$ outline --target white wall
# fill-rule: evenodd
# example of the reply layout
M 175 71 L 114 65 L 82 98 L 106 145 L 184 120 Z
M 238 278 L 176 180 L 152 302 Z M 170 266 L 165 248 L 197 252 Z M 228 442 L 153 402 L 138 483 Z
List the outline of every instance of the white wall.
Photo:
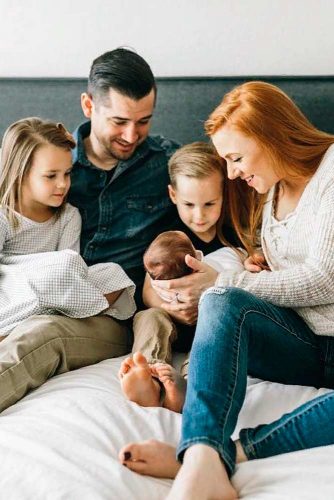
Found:
M 275 75 L 286 74 L 295 75 L 334 74 L 334 0 L 104 0 L 0 0 L 0 76 L 87 76 L 90 64 L 94 57 L 106 51 L 121 45 L 131 46 L 147 59 L 157 76 L 190 75 Z

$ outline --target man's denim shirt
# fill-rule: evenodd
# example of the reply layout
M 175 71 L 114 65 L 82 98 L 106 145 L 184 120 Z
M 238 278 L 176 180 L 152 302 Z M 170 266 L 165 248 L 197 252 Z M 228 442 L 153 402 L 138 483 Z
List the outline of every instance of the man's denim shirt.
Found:
M 154 238 L 161 232 L 169 229 L 174 226 L 177 215 L 175 207 L 170 201 L 167 188 L 169 181 L 167 163 L 169 158 L 178 147 L 177 143 L 167 140 L 160 136 L 148 137 L 137 149 L 131 158 L 125 161 L 119 161 L 116 167 L 110 173 L 91 164 L 86 155 L 83 141 L 90 133 L 90 122 L 85 122 L 73 133 L 78 146 L 73 150 L 73 166 L 69 202 L 79 208 L 82 219 L 81 254 L 88 265 L 111 261 L 120 264 L 137 285 L 141 284 L 144 274 L 142 257 L 145 250 Z

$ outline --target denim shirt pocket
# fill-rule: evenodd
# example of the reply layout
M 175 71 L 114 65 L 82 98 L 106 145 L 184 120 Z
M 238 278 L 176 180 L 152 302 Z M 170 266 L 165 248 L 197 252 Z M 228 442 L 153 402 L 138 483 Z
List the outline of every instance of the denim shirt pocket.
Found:
M 141 239 L 148 239 L 150 234 L 156 234 L 159 230 L 159 224 L 166 215 L 171 207 L 171 203 L 168 196 L 154 195 L 133 195 L 128 197 L 126 201 L 128 221 L 127 237 L 133 237 L 135 236 Z M 161 230 L 165 230 L 162 227 Z

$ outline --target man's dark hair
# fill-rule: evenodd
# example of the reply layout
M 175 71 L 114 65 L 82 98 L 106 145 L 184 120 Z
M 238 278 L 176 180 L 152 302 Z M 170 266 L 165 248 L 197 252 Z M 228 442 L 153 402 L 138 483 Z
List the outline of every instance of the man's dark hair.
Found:
M 110 88 L 114 89 L 121 94 L 131 98 L 131 99 L 138 100 L 144 97 L 150 93 L 153 88 L 156 95 L 156 85 L 154 77 L 150 67 L 146 61 L 139 55 L 133 51 L 125 48 L 119 48 L 105 53 L 95 59 L 92 64 L 88 80 L 88 93 L 94 97 L 102 98 L 108 93 Z

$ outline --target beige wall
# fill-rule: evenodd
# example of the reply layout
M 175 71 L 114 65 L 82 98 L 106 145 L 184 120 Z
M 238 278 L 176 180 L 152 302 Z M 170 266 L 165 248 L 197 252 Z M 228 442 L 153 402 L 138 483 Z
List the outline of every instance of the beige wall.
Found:
M 292 74 L 296 75 L 317 74 L 334 74 L 334 39 L 333 32 L 334 0 L 79 0 L 0 0 L 1 29 L 0 34 L 0 76 L 86 76 L 91 60 L 100 53 L 120 45 L 132 46 L 149 61 L 156 75 L 160 76 L 181 75 L 239 75 L 253 74 L 266 75 Z

